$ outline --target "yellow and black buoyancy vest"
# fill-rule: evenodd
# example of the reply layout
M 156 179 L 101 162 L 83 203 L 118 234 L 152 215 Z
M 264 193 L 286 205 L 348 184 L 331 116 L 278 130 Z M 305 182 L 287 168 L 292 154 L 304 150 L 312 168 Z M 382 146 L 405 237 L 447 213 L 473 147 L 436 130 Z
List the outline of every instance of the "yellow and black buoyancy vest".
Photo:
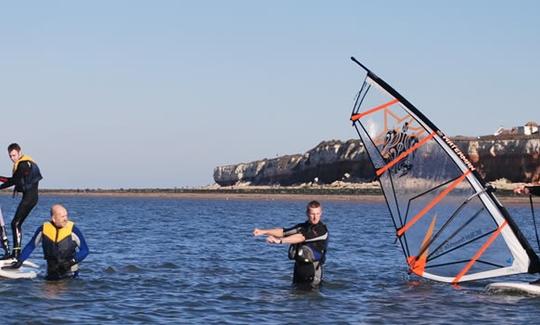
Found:
M 69 220 L 67 224 L 64 228 L 57 228 L 50 222 L 45 222 L 43 226 L 42 247 L 43 245 L 44 258 L 49 261 L 53 261 L 57 262 L 68 261 L 75 257 L 77 244 L 72 239 L 72 234 L 74 223 Z
M 25 162 L 29 163 L 30 167 L 30 172 L 28 175 L 24 175 L 16 182 L 15 186 L 15 190 L 19 192 L 24 192 L 28 190 L 32 185 L 38 182 L 43 178 L 40 171 L 38 166 L 29 155 L 23 155 L 14 163 L 12 172 L 14 176 L 20 164 Z

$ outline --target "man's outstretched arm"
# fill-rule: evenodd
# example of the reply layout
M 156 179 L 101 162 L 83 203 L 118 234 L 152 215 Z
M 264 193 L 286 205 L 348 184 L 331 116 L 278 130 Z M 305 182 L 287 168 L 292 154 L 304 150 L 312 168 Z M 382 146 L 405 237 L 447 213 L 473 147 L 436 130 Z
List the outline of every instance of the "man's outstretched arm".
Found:
M 76 253 L 75 260 L 76 263 L 80 263 L 82 261 L 87 257 L 89 253 L 89 249 L 87 245 L 86 241 L 81 231 L 75 226 L 73 228 L 73 233 L 78 237 L 77 244 L 79 248 L 78 252 Z

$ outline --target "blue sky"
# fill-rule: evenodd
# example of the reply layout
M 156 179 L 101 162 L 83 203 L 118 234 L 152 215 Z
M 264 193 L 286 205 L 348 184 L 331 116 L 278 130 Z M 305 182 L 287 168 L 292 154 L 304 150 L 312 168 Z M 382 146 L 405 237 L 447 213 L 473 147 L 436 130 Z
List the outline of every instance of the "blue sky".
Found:
M 15 141 L 40 164 L 45 177 L 42 188 L 92 188 L 201 186 L 213 183 L 212 174 L 215 166 L 305 152 L 323 140 L 355 138 L 355 134 L 349 122 L 353 98 L 363 79 L 361 72 L 348 58 L 353 55 L 392 85 L 449 135 L 480 135 L 492 133 L 498 127 L 520 125 L 529 120 L 540 121 L 536 99 L 540 73 L 539 1 L 473 1 L 183 1 L 31 1 L 0 3 L 0 108 L 3 118 L 1 147 Z M 11 165 L 6 153 L 0 160 L 0 174 L 10 175 Z

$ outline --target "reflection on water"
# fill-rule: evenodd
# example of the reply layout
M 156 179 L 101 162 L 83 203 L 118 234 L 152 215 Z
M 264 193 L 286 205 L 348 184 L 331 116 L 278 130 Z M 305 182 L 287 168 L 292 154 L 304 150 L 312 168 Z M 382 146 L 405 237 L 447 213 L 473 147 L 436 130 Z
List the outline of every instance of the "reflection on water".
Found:
M 469 283 L 457 287 L 429 281 L 407 274 L 399 244 L 394 242 L 394 232 L 385 203 L 323 202 L 325 209 L 324 220 L 328 225 L 331 236 L 324 284 L 319 290 L 305 291 L 291 287 L 292 262 L 287 259 L 287 246 L 266 245 L 263 239 L 250 236 L 254 227 L 288 226 L 304 220 L 305 202 L 285 201 L 184 200 L 172 199 L 55 197 L 43 196 L 38 206 L 25 223 L 23 241 L 28 240 L 37 226 L 47 218 L 50 205 L 59 201 L 67 206 L 73 219 L 85 234 L 92 253 L 82 264 L 80 279 L 50 283 L 40 278 L 22 281 L 0 280 L 0 298 L 4 320 L 15 320 L 19 323 L 37 322 L 120 323 L 189 323 L 193 322 L 232 323 L 278 322 L 283 323 L 332 323 L 339 322 L 364 323 L 461 323 L 492 322 L 533 323 L 540 311 L 540 298 L 486 292 L 485 287 L 489 282 Z M 519 224 L 531 220 L 529 206 L 511 206 L 510 211 Z M 0 196 L 4 215 L 10 220 L 17 202 L 6 196 Z M 43 265 L 40 248 L 36 250 L 31 258 Z M 534 236 L 531 228 L 524 228 L 525 234 Z M 516 279 L 528 281 L 533 279 L 525 275 Z
M 66 292 L 69 288 L 70 281 L 72 280 L 53 281 L 49 281 L 41 280 L 35 284 L 41 288 L 44 299 L 58 299 L 61 294 Z

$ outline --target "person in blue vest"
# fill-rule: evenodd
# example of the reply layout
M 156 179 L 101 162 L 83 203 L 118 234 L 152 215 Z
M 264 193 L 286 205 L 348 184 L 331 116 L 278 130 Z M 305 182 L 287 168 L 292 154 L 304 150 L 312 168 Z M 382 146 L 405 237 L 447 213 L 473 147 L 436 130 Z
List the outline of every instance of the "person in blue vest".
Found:
M 322 211 L 322 207 L 318 201 L 312 201 L 307 204 L 306 213 L 308 220 L 289 228 L 260 229 L 256 228 L 252 231 L 254 236 L 259 236 L 263 235 L 267 236 L 266 242 L 270 244 L 290 244 L 289 251 L 289 259 L 295 260 L 293 276 L 293 283 L 302 287 L 310 287 L 315 288 L 321 283 L 323 275 L 323 265 L 325 261 L 328 239 L 328 230 L 325 224 L 321 221 Z
M 46 222 L 37 229 L 30 242 L 25 246 L 17 260 L 11 265 L 3 267 L 3 269 L 16 269 L 22 266 L 23 262 L 28 259 L 36 247 L 41 243 L 43 250 L 44 258 L 47 262 L 47 273 L 45 278 L 51 281 L 77 277 L 79 271 L 78 264 L 86 258 L 89 253 L 89 249 L 82 233 L 73 222 L 68 220 L 68 212 L 61 204 L 56 204 L 51 207 L 50 213 L 51 215 L 51 220 Z
M 39 167 L 30 156 L 25 155 L 21 152 L 21 148 L 17 143 L 13 143 L 8 146 L 8 154 L 13 163 L 12 177 L 6 177 L 0 176 L 0 180 L 3 184 L 0 185 L 0 190 L 14 186 L 14 197 L 17 192 L 22 192 L 22 197 L 11 223 L 13 242 L 13 251 L 9 254 L 9 244 L 6 233 L 5 228 L 1 227 L 0 232 L 4 254 L 3 259 L 17 258 L 21 252 L 22 236 L 22 224 L 38 202 L 38 185 L 42 177 Z

